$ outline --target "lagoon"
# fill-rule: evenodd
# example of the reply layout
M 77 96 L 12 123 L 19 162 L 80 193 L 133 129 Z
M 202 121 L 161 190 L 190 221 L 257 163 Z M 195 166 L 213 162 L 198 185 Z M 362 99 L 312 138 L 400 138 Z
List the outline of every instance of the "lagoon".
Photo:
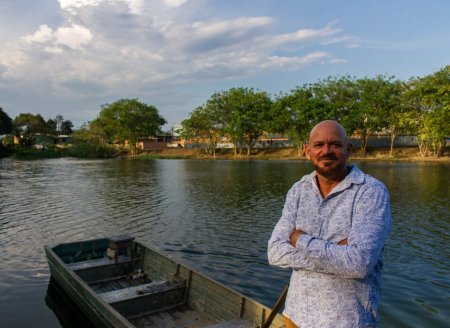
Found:
M 280 215 L 286 193 L 293 183 L 312 169 L 308 163 L 299 161 L 126 160 L 82 160 L 64 158 L 34 161 L 0 160 L 0 327 L 70 327 L 70 322 L 60 321 L 56 310 L 48 305 L 47 290 L 50 276 L 42 245 L 58 242 L 127 233 L 227 285 L 269 306 L 274 304 L 290 275 L 289 270 L 276 269 L 267 265 L 266 248 L 268 238 Z M 450 164 L 441 163 L 381 162 L 352 162 L 363 170 L 384 182 L 390 191 L 393 219 L 393 228 L 385 249 L 384 283 L 380 313 L 380 327 L 445 327 L 450 319 L 449 302 L 450 298 L 449 263 Z

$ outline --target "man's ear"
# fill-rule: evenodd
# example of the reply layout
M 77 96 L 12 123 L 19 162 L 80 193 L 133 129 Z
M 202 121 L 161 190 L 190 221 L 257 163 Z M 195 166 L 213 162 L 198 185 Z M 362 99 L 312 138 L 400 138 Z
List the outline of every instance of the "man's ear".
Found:
M 305 147 L 305 155 L 308 160 L 312 159 L 310 157 L 310 149 L 309 144 L 306 144 Z

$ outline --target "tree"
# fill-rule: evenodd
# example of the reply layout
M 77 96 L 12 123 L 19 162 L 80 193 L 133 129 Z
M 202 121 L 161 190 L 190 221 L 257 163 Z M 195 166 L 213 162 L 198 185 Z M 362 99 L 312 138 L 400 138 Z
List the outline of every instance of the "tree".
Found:
M 399 133 L 411 132 L 413 129 L 414 123 L 417 117 L 414 108 L 410 106 L 409 102 L 405 96 L 405 92 L 408 88 L 408 84 L 400 81 L 395 81 L 392 87 L 392 96 L 395 100 L 396 105 L 389 108 L 386 118 L 386 128 L 390 138 L 390 150 L 389 157 L 393 156 L 394 147 L 396 138 Z
M 220 138 L 223 124 L 220 121 L 220 116 L 214 111 L 214 107 L 212 103 L 207 103 L 206 105 L 199 107 L 190 114 L 190 117 L 182 122 L 183 129 L 182 132 L 182 136 L 186 139 L 192 140 L 197 143 L 205 145 L 205 150 L 207 154 L 211 153 L 214 158 L 216 154 L 215 149 Z
M 11 133 L 13 129 L 13 125 L 12 120 L 6 112 L 4 112 L 3 108 L 0 107 L 0 135 L 7 134 Z
M 60 128 L 60 133 L 64 135 L 69 135 L 73 133 L 72 127 L 73 129 L 73 123 L 69 120 L 65 120 L 61 123 Z
M 394 121 L 389 122 L 392 113 L 400 110 L 400 90 L 398 82 L 394 81 L 394 77 L 379 76 L 369 79 L 370 78 L 359 79 L 355 82 L 358 96 L 355 100 L 356 106 L 353 107 L 353 114 L 356 131 L 359 135 L 361 140 L 361 146 L 362 154 L 365 155 L 369 136 L 376 132 L 380 132 L 385 128 L 391 127 L 391 131 L 393 134 L 392 139 L 395 139 L 395 126 Z
M 348 76 L 342 76 L 344 77 L 332 78 L 322 81 L 316 93 L 329 102 L 332 109 L 329 113 L 329 118 L 340 121 L 347 131 L 349 135 L 355 133 L 360 136 L 361 144 L 361 152 L 365 155 L 369 137 L 372 133 L 380 131 L 387 126 L 386 118 L 389 112 L 396 106 L 398 106 L 398 93 L 394 92 L 394 86 L 393 77 L 378 76 L 372 79 L 368 78 L 355 79 Z
M 116 142 L 123 143 L 127 142 L 133 155 L 137 153 L 137 141 L 139 137 L 154 136 L 166 122 L 164 118 L 160 116 L 156 107 L 142 103 L 136 99 L 121 99 L 111 104 L 106 104 L 101 106 L 101 111 L 99 115 L 92 123 L 96 126 L 100 127 L 109 142 Z
M 29 113 L 20 113 L 13 121 L 13 129 L 14 133 L 19 139 L 21 145 L 32 145 L 32 135 L 39 133 L 44 134 L 48 132 L 48 127 L 43 117 L 39 114 L 34 115 Z
M 351 114 L 354 109 L 357 98 L 357 91 L 355 85 L 355 78 L 346 75 L 344 76 L 330 77 L 325 80 L 318 81 L 311 86 L 314 97 L 323 104 L 327 104 L 325 109 L 321 111 L 322 115 L 321 119 L 329 119 L 338 121 L 345 127 L 348 134 L 351 135 L 356 130 L 355 125 Z
M 306 84 L 293 90 L 290 94 L 282 95 L 276 99 L 273 106 L 274 116 L 278 117 L 273 121 L 278 123 L 280 128 L 280 132 L 288 134 L 289 138 L 297 147 L 299 156 L 303 156 L 304 152 L 304 146 L 308 141 L 309 133 L 313 126 L 322 120 L 329 118 L 331 107 L 329 103 L 322 98 L 316 97 L 315 90 L 318 86 Z
M 97 121 L 92 121 L 94 122 L 83 123 L 82 126 L 73 133 L 73 139 L 75 143 L 85 143 L 97 145 L 105 145 L 107 142 L 107 138 Z
M 258 137 L 263 134 L 265 125 L 270 118 L 271 100 L 266 92 L 257 92 L 252 89 L 246 88 L 233 88 L 225 92 L 215 93 L 208 102 L 209 106 L 213 106 L 216 112 L 223 116 L 224 125 L 223 130 L 230 138 L 234 145 L 234 153 L 237 154 L 237 147 L 241 148 L 245 145 L 247 149 L 247 156 L 249 156 L 251 149 L 257 141 Z
M 59 114 L 53 119 L 48 119 L 46 123 L 48 128 L 48 133 L 56 135 L 60 134 L 69 135 L 73 133 L 73 129 L 72 131 L 73 126 L 72 122 L 69 120 L 64 120 L 63 116 Z
M 450 135 L 450 65 L 435 73 L 421 78 L 412 79 L 410 82 L 410 87 L 405 96 L 408 97 L 410 104 L 414 105 L 417 112 L 417 136 L 420 153 L 424 158 L 427 154 L 429 149 L 431 148 L 435 157 L 441 156 L 445 146 L 445 138 Z

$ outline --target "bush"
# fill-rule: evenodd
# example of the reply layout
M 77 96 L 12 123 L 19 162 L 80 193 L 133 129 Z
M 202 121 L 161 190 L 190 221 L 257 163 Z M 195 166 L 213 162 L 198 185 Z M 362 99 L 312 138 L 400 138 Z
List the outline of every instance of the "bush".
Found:
M 9 144 L 5 145 L 1 142 L 0 143 L 0 158 L 7 157 L 12 155 L 14 151 L 14 146 Z
M 93 144 L 85 143 L 76 143 L 70 147 L 66 148 L 67 156 L 71 157 L 80 158 L 110 158 L 116 156 L 116 150 L 110 146 L 104 145 Z
M 24 148 L 20 148 L 12 152 L 15 159 L 26 160 L 32 160 L 64 157 L 85 158 L 91 159 L 110 158 L 120 156 L 119 150 L 107 145 L 103 145 L 83 143 L 77 143 L 63 148 L 55 146 L 50 146 L 43 149 L 39 149 L 28 147 Z M 0 154 L 4 154 L 2 150 Z
M 64 155 L 62 150 L 58 148 L 54 147 L 43 149 L 29 148 L 25 148 L 19 149 L 13 154 L 14 159 L 27 160 L 34 160 L 41 159 L 56 158 L 63 157 Z

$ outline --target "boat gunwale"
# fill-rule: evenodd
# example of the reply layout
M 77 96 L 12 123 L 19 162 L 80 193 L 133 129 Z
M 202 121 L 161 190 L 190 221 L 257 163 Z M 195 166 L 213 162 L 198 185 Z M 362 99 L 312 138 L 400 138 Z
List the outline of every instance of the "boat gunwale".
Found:
M 64 243 L 60 243 L 49 245 L 45 245 L 44 247 L 47 253 L 47 257 L 51 256 L 51 260 L 56 261 L 59 267 L 63 268 L 68 275 L 88 293 L 116 319 L 120 321 L 124 326 L 129 327 L 134 327 L 127 319 L 99 296 L 82 278 L 77 275 L 75 271 L 70 269 L 68 265 L 57 255 L 53 248 L 62 245 L 67 245 L 81 243 L 85 242 L 89 242 L 92 240 L 87 240 L 85 241 Z M 79 299 L 84 301 L 99 318 L 102 318 L 109 324 L 111 321 L 100 312 L 86 297 L 82 296 L 74 286 L 68 280 L 61 276 L 60 278 L 64 279 L 64 283 L 61 283 L 57 280 L 63 288 L 70 288 L 73 293 L 77 294 Z M 106 238 L 102 238 L 100 239 L 94 239 L 97 240 L 101 240 Z M 55 266 L 54 268 L 56 271 L 57 269 Z M 76 301 L 77 304 L 81 302 Z
M 178 268 L 173 274 L 175 278 L 181 267 L 192 273 L 210 281 L 229 292 L 236 295 L 241 299 L 241 303 L 245 304 L 249 302 L 261 309 L 261 318 L 260 323 L 255 327 L 262 327 L 267 319 L 271 309 L 265 305 L 245 295 L 240 292 L 229 287 L 211 277 L 192 268 L 181 259 L 175 259 L 170 256 L 165 254 L 151 246 L 148 245 L 140 240 L 133 239 L 133 242 L 144 249 L 147 249 L 161 257 L 170 261 Z M 57 260 L 58 264 L 64 268 L 70 275 L 73 278 L 94 298 L 112 314 L 123 324 L 127 327 L 136 327 L 122 315 L 122 314 L 113 308 L 110 304 L 103 300 L 97 292 L 96 292 L 80 277 L 59 257 L 54 250 L 52 249 L 61 245 L 66 246 L 77 244 L 104 240 L 108 240 L 108 237 L 103 238 L 91 239 L 80 241 L 76 241 L 64 243 L 57 243 L 43 246 L 50 255 Z M 94 312 L 102 318 L 107 319 L 105 316 L 94 307 Z M 284 318 L 283 314 L 277 313 L 277 316 Z M 76 289 L 71 288 L 75 293 L 79 294 Z M 80 296 L 80 299 L 84 299 L 86 302 L 86 298 Z M 242 318 L 243 314 L 241 313 L 240 317 Z M 189 284 L 188 282 L 187 288 L 189 288 Z

